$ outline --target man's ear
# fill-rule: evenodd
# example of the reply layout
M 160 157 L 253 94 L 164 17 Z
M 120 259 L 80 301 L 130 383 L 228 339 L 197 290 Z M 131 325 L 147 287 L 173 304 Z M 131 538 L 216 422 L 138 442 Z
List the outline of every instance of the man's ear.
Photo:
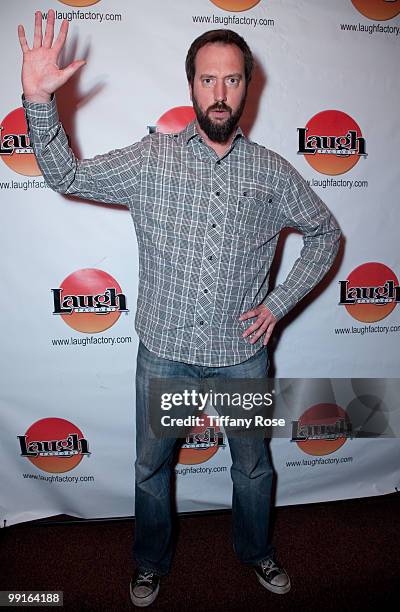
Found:
M 189 92 L 190 100 L 193 101 L 193 97 L 192 90 L 193 92 L 192 88 L 192 84 L 190 83 L 189 83 Z

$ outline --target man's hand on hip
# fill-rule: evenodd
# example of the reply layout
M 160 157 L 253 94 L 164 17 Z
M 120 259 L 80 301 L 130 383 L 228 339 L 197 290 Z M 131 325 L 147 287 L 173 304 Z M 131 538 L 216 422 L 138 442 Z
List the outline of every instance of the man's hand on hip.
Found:
M 277 321 L 277 319 L 267 307 L 263 303 L 254 309 L 248 311 L 242 314 L 239 318 L 240 321 L 244 321 L 253 318 L 257 317 L 253 324 L 249 326 L 247 330 L 242 335 L 242 339 L 254 333 L 253 337 L 249 340 L 252 345 L 264 334 L 263 346 L 267 345 Z

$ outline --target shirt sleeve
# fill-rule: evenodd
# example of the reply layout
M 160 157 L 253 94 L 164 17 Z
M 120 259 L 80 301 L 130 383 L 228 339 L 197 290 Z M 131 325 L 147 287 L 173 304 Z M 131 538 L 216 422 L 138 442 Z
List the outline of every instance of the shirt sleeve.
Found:
M 330 211 L 296 170 L 291 166 L 282 199 L 283 212 L 286 220 L 285 226 L 295 228 L 303 234 L 303 247 L 299 257 L 295 262 L 285 281 L 274 289 L 263 302 L 277 319 L 281 318 L 295 306 L 309 291 L 315 287 L 331 267 L 339 249 L 341 233 L 339 226 Z
M 69 146 L 67 137 L 62 125 L 59 120 L 55 97 L 48 103 L 34 103 L 26 101 L 23 96 L 23 104 L 27 123 L 30 142 L 46 183 L 55 191 L 84 198 L 112 204 L 121 204 L 127 206 L 140 182 L 140 173 L 143 156 L 143 146 L 142 142 L 89 159 L 78 160 Z

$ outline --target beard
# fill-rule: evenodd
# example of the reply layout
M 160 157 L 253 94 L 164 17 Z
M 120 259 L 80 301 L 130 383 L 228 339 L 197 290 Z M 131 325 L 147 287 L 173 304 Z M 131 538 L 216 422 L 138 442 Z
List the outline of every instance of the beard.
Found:
M 219 102 L 211 106 L 204 112 L 201 109 L 194 95 L 192 95 L 193 106 L 198 123 L 200 127 L 211 141 L 222 144 L 227 142 L 237 126 L 243 111 L 246 99 L 246 95 L 244 95 L 237 110 L 234 114 L 231 108 L 223 102 Z M 229 116 L 225 121 L 218 123 L 212 121 L 209 115 L 210 111 L 221 110 L 229 112 Z

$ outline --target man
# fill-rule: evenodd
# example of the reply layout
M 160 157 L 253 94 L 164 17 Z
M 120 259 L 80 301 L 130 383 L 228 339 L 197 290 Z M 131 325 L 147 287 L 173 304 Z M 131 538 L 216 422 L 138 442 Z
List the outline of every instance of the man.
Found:
M 56 62 L 66 39 L 68 24 L 65 20 L 53 45 L 54 11 L 49 11 L 44 39 L 40 13 L 36 14 L 33 48 L 28 47 L 22 25 L 18 28 L 24 59 L 22 75 L 26 115 L 33 148 L 48 185 L 63 193 L 128 206 L 134 219 L 140 252 L 139 293 L 135 325 L 140 339 L 137 367 L 137 423 L 135 572 L 130 585 L 131 599 L 136 606 L 148 606 L 157 597 L 161 576 L 169 573 L 173 550 L 171 532 L 171 468 L 175 439 L 151 437 L 149 429 L 149 379 L 183 377 L 194 381 L 211 377 L 253 379 L 266 377 L 268 362 L 266 346 L 278 319 L 282 318 L 328 271 L 337 253 L 340 231 L 327 208 L 286 160 L 247 139 L 238 126 L 252 73 L 253 57 L 244 39 L 230 30 L 209 31 L 193 41 L 186 59 L 186 71 L 196 119 L 177 135 L 152 134 L 130 147 L 88 160 L 78 161 L 70 149 L 58 117 L 53 93 L 85 63 L 77 60 L 61 71 Z M 234 550 L 242 562 L 254 566 L 259 582 L 272 592 L 282 594 L 290 591 L 290 577 L 278 563 L 268 539 L 272 472 L 263 438 L 228 437 L 232 457 Z M 304 234 L 304 248 L 285 281 L 267 295 L 268 275 L 281 228 L 291 226 Z

